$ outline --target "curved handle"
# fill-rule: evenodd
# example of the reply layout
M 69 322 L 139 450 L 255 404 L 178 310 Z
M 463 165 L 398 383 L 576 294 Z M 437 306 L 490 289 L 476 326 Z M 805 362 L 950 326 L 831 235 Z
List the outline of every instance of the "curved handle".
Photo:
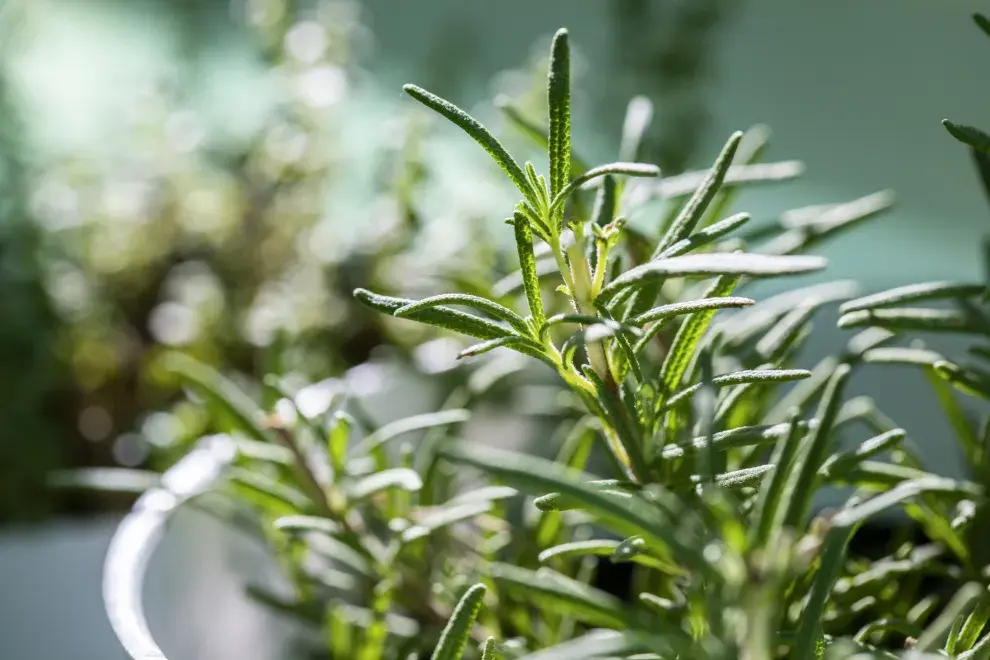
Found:
M 148 630 L 143 607 L 142 590 L 147 564 L 162 535 L 165 523 L 178 506 L 209 489 L 232 461 L 236 452 L 233 441 L 228 436 L 219 435 L 202 438 L 191 451 L 162 475 L 160 485 L 147 491 L 140 497 L 115 531 L 105 559 L 103 573 L 103 600 L 113 631 L 128 654 L 135 660 L 168 660 Z

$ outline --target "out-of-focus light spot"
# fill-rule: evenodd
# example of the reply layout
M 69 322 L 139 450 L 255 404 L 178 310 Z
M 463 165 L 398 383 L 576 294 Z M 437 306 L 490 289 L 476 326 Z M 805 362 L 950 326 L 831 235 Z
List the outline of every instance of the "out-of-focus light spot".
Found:
M 404 212 L 402 207 L 398 201 L 390 196 L 381 195 L 367 207 L 367 214 L 366 219 L 361 225 L 361 230 L 360 240 L 362 249 L 369 253 L 373 253 L 380 249 L 380 245 L 388 239 L 402 223 Z
M 301 234 L 308 239 L 301 244 L 303 248 L 308 251 L 321 263 L 330 265 L 340 263 L 348 255 L 351 245 L 350 241 L 342 239 L 339 226 L 331 216 L 319 221 L 311 231 Z
M 165 134 L 168 141 L 177 152 L 182 153 L 191 152 L 201 145 L 206 137 L 205 127 L 199 117 L 191 111 L 180 111 L 171 115 L 165 123 Z
M 150 445 L 164 448 L 172 445 L 178 441 L 184 429 L 181 420 L 174 415 L 164 412 L 156 412 L 148 415 L 141 425 L 141 434 Z
M 149 448 L 141 436 L 135 433 L 126 433 L 118 437 L 113 446 L 112 453 L 115 461 L 119 464 L 126 467 L 133 467 L 139 465 L 145 461 L 149 454 Z
M 102 202 L 104 212 L 110 217 L 116 219 L 141 221 L 146 219 L 146 210 L 150 195 L 150 185 L 143 181 L 120 181 L 110 183 L 103 189 Z
M 198 321 L 195 311 L 185 305 L 174 302 L 164 302 L 156 307 L 150 314 L 148 324 L 149 330 L 155 340 L 165 345 L 176 346 L 186 345 L 195 339 L 199 332 Z
M 107 410 L 101 406 L 93 405 L 82 410 L 79 416 L 78 423 L 78 427 L 80 432 L 84 438 L 92 442 L 98 442 L 104 440 L 110 435 L 113 425 L 113 421 Z
M 284 305 L 273 296 L 262 294 L 252 307 L 247 316 L 244 329 L 247 339 L 256 346 L 269 346 L 274 339 L 276 332 L 283 326 L 284 314 Z
M 306 134 L 288 125 L 278 125 L 268 135 L 266 141 L 267 150 L 273 158 L 283 163 L 294 163 L 302 159 L 306 152 L 309 145 L 309 139 Z
M 285 426 L 293 426 L 296 422 L 298 418 L 298 414 L 294 405 L 289 399 L 283 398 L 277 401 L 274 408 L 277 416 Z
M 262 26 L 268 26 L 276 24 L 283 16 L 285 12 L 285 0 L 245 0 L 244 4 L 246 17 L 249 22 L 255 25 Z
M 183 201 L 184 208 L 181 219 L 184 228 L 191 232 L 202 234 L 214 234 L 230 228 L 233 218 L 232 210 L 225 202 L 222 189 L 203 186 L 190 191 Z
M 370 396 L 383 390 L 388 380 L 388 369 L 382 364 L 365 363 L 352 368 L 346 373 L 345 378 L 348 388 L 355 396 L 360 397 Z
M 326 380 L 310 385 L 299 390 L 295 396 L 295 403 L 301 414 L 308 418 L 314 418 L 326 412 L 335 400 L 343 391 L 343 385 L 339 379 L 326 379 Z
M 47 292 L 54 302 L 60 313 L 68 317 L 74 317 L 82 314 L 90 305 L 92 298 L 92 290 L 84 274 L 78 270 L 67 264 L 56 264 L 49 270 L 46 285 Z
M 327 108 L 336 104 L 343 98 L 347 87 L 347 80 L 345 74 L 339 67 L 327 65 L 312 68 L 297 77 L 297 92 L 304 103 L 315 108 Z
M 418 368 L 424 373 L 433 374 L 449 370 L 457 365 L 457 357 L 461 349 L 461 345 L 457 340 L 450 338 L 441 338 L 426 342 L 416 347 L 414 351 L 414 358 Z
M 223 290 L 222 283 L 207 263 L 198 261 L 189 261 L 177 265 L 173 267 L 163 285 L 163 291 L 171 299 L 193 308 L 199 308 L 206 305 L 223 306 Z
M 323 23 L 339 28 L 353 28 L 359 23 L 361 10 L 359 4 L 350 0 L 336 0 L 319 3 L 318 11 L 318 16 Z
M 310 65 L 316 63 L 323 55 L 327 45 L 325 29 L 317 23 L 312 21 L 304 21 L 294 25 L 285 36 L 285 48 L 295 59 L 304 64 Z
M 80 224 L 79 197 L 77 191 L 62 181 L 54 180 L 47 180 L 36 189 L 31 200 L 31 204 L 33 213 L 47 229 L 54 231 L 75 227 Z

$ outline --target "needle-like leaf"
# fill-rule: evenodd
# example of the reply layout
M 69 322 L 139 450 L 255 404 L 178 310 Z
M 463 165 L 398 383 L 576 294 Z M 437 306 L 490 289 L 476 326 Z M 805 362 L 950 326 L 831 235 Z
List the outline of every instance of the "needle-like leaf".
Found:
M 945 118 L 942 123 L 948 132 L 957 140 L 985 154 L 990 154 L 990 136 L 980 129 L 970 126 L 953 122 Z
M 498 319 L 506 322 L 523 334 L 528 335 L 530 330 L 524 319 L 511 310 L 493 301 L 477 296 L 466 294 L 451 293 L 432 296 L 399 308 L 392 314 L 396 317 L 408 317 L 416 312 L 437 307 L 443 305 L 461 305 L 475 308 L 485 312 Z
M 528 183 L 524 171 L 499 142 L 482 124 L 463 110 L 450 102 L 415 85 L 407 84 L 403 88 L 406 93 L 424 105 L 442 115 L 459 127 L 487 151 L 529 202 L 538 207 L 537 194 Z
M 486 589 L 484 585 L 479 583 L 470 587 L 461 598 L 442 633 L 440 640 L 432 656 L 432 660 L 460 660 L 470 637 L 471 629 L 480 612 Z
M 721 186 L 727 173 L 743 135 L 742 131 L 737 131 L 730 136 L 705 179 L 699 186 L 674 220 L 657 246 L 654 252 L 653 259 L 657 257 L 677 242 L 688 237 L 692 232 Z
M 567 29 L 559 29 L 553 39 L 548 70 L 548 91 L 549 125 L 548 154 L 550 170 L 550 182 L 551 198 L 555 198 L 567 184 L 570 172 L 571 133 L 570 82 L 570 56 Z
M 513 335 L 511 330 L 492 321 L 446 307 L 440 306 L 423 309 L 406 314 L 406 318 L 482 339 L 495 339 Z M 381 295 L 362 289 L 356 289 L 353 294 L 357 300 L 375 310 L 392 315 L 398 310 L 416 303 L 418 301 Z
M 643 163 L 628 163 L 616 162 L 598 166 L 569 181 L 553 198 L 551 202 L 551 211 L 555 210 L 565 201 L 567 197 L 587 182 L 599 177 L 610 175 L 618 175 L 654 178 L 660 176 L 660 171 L 657 166 Z
M 651 261 L 627 271 L 603 288 L 597 300 L 604 303 L 628 287 L 641 286 L 649 282 L 674 277 L 709 277 L 721 275 L 735 275 L 753 277 L 769 277 L 801 274 L 825 269 L 827 263 L 826 259 L 815 256 L 779 256 L 739 253 L 725 254 L 696 254 Z

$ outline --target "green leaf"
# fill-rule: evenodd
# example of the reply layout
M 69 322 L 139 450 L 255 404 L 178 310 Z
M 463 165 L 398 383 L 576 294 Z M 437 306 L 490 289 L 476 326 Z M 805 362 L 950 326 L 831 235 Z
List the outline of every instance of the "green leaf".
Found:
M 631 325 L 638 326 L 655 321 L 664 321 L 675 316 L 703 311 L 730 308 L 738 308 L 751 306 L 755 302 L 748 298 L 732 296 L 721 296 L 717 297 L 710 297 L 682 302 L 672 303 L 655 307 L 627 321 Z
M 552 559 L 560 557 L 583 556 L 611 556 L 621 543 L 617 540 L 607 539 L 595 539 L 597 540 L 575 541 L 557 545 L 542 551 L 537 558 L 542 563 L 546 563 Z
M 570 56 L 567 30 L 562 28 L 555 35 L 552 43 L 548 71 L 548 97 L 549 119 L 548 154 L 550 170 L 551 197 L 556 197 L 566 185 L 570 174 L 571 130 L 570 91 Z
M 771 425 L 743 426 L 715 433 L 711 438 L 712 443 L 717 451 L 750 446 L 756 446 L 771 443 L 786 436 L 790 430 L 789 422 Z M 707 449 L 709 445 L 708 438 L 700 436 L 687 443 L 671 444 L 665 445 L 661 453 L 664 459 L 682 458 L 695 452 Z M 813 423 L 799 422 L 799 428 L 804 429 L 817 427 L 817 421 L 813 419 Z
M 341 410 L 334 413 L 333 420 L 328 440 L 328 452 L 335 475 L 338 479 L 347 473 L 347 457 L 351 431 L 356 421 L 349 415 Z
M 756 353 L 765 360 L 772 363 L 779 362 L 798 341 L 816 310 L 816 306 L 809 304 L 798 306 L 784 316 L 758 341 L 755 347 Z
M 792 223 L 786 232 L 779 235 L 760 249 L 762 253 L 777 255 L 786 255 L 806 251 L 812 247 L 880 214 L 893 204 L 893 193 L 889 191 L 883 191 L 841 204 L 831 205 L 821 212 Z
M 935 363 L 945 361 L 942 355 L 929 349 L 900 347 L 878 347 L 862 352 L 862 359 L 867 363 L 890 364 L 900 364 L 933 367 Z
M 974 609 L 965 620 L 959 633 L 957 643 L 957 647 L 960 652 L 972 649 L 977 642 L 981 633 L 990 617 L 990 592 L 984 591 Z
M 717 388 L 750 383 L 772 383 L 787 382 L 805 379 L 811 376 L 811 372 L 803 369 L 758 369 L 754 370 L 745 370 L 714 377 L 710 383 Z M 665 401 L 662 407 L 664 409 L 670 408 L 690 397 L 702 388 L 703 383 L 697 383 L 689 387 L 681 390 L 674 394 Z
M 637 159 L 644 137 L 653 117 L 654 111 L 652 102 L 646 96 L 637 96 L 631 99 L 627 107 L 622 129 L 619 153 L 620 160 L 633 161 Z
M 487 151 L 527 199 L 538 208 L 536 193 L 529 185 L 522 169 L 493 135 L 479 122 L 457 106 L 415 85 L 408 84 L 403 86 L 404 91 L 421 103 L 442 115 L 459 127 Z
M 882 307 L 887 307 L 908 302 L 914 302 L 937 299 L 951 299 L 975 297 L 983 294 L 986 288 L 985 284 L 972 284 L 943 281 L 935 281 L 908 285 L 887 290 L 845 302 L 839 308 L 840 314 Z
M 958 660 L 987 660 L 990 656 L 990 634 L 982 638 L 972 649 L 958 656 Z
M 461 359 L 479 356 L 497 348 L 504 347 L 510 348 L 539 359 L 556 368 L 555 363 L 546 355 L 542 346 L 534 341 L 526 337 L 510 336 L 485 341 L 471 346 L 459 352 L 457 359 Z
M 483 318 L 442 306 L 427 309 L 408 314 L 406 318 L 482 339 L 493 339 L 514 335 L 508 328 Z M 393 315 L 397 310 L 417 302 L 412 300 L 381 295 L 359 288 L 354 291 L 355 298 L 360 302 L 377 311 Z
M 874 515 L 925 493 L 935 493 L 950 496 L 954 499 L 959 500 L 980 495 L 982 490 L 968 487 L 965 482 L 931 475 L 902 482 L 891 489 L 849 508 L 844 509 L 834 516 L 831 523 L 840 527 L 850 527 Z
M 572 469 L 564 469 L 552 462 L 535 457 L 473 445 L 469 450 L 462 448 L 453 448 L 440 452 L 447 461 L 457 464 L 473 466 L 532 494 L 550 491 L 559 491 L 561 495 L 578 501 L 590 513 L 597 517 L 599 524 L 625 536 L 642 535 L 649 543 L 670 548 L 676 560 L 706 575 L 711 574 L 712 568 L 695 549 L 686 544 L 686 535 L 677 536 L 670 523 L 658 516 L 658 510 L 639 497 L 618 497 L 611 493 L 602 491 L 587 482 L 592 480 L 588 475 Z M 679 506 L 670 502 L 670 494 L 658 488 L 654 495 L 663 498 L 669 514 L 683 518 L 685 514 L 679 510 Z
M 684 571 L 668 562 L 662 557 L 655 556 L 643 538 L 639 536 L 635 536 L 624 539 L 616 546 L 610 558 L 613 563 L 622 563 L 633 562 L 660 571 L 669 575 L 678 576 L 684 575 Z
M 540 328 L 539 333 L 540 339 L 544 338 L 551 327 L 562 324 L 577 324 L 589 326 L 600 325 L 616 333 L 623 332 L 637 336 L 642 332 L 639 329 L 631 325 L 624 324 L 610 319 L 598 317 L 587 314 L 558 314 L 546 320 Z
M 229 475 L 230 480 L 264 508 L 287 514 L 292 514 L 306 511 L 311 509 L 312 503 L 305 494 L 293 487 L 261 473 L 248 471 L 240 468 L 231 468 Z
M 490 566 L 491 577 L 502 589 L 519 594 L 528 602 L 533 602 L 589 624 L 606 626 L 616 629 L 628 628 L 630 622 L 629 615 L 618 598 L 545 567 L 534 571 L 507 564 L 495 563 Z
M 696 352 L 717 310 L 707 309 L 691 315 L 680 327 L 661 366 L 660 377 L 662 393 L 668 396 L 678 389 L 690 363 Z M 704 298 L 727 297 L 739 282 L 739 276 L 720 276 L 704 294 Z M 665 399 L 661 397 L 658 403 Z
M 738 213 L 675 242 L 658 254 L 656 259 L 664 259 L 685 254 L 719 239 L 735 230 L 750 220 L 750 215 L 746 213 Z
M 642 163 L 627 163 L 617 162 L 598 166 L 569 181 L 553 198 L 551 202 L 551 212 L 558 207 L 575 191 L 590 180 L 607 175 L 620 175 L 638 177 L 657 177 L 661 175 L 658 166 Z
M 613 221 L 615 216 L 617 203 L 616 192 L 616 185 L 614 177 L 607 175 L 603 178 L 597 193 L 591 215 L 594 224 L 600 227 L 604 227 Z M 591 264 L 592 268 L 597 268 L 597 260 Z M 596 260 L 598 255 L 595 251 L 593 254 Z
M 787 511 L 782 522 L 787 526 L 796 529 L 801 529 L 810 512 L 813 497 L 816 491 L 817 474 L 825 460 L 832 441 L 832 429 L 841 404 L 843 390 L 852 370 L 848 364 L 843 363 L 838 365 L 830 377 L 820 401 L 816 417 L 820 422 L 812 430 L 804 451 L 801 456 L 791 475 L 791 482 L 787 487 L 787 491 L 791 496 L 787 502 Z
M 895 337 L 895 334 L 889 330 L 881 327 L 867 327 L 848 340 L 843 356 L 846 362 L 856 362 L 861 360 L 864 353 L 870 350 L 882 345 Z
M 314 532 L 327 535 L 332 536 L 340 532 L 340 528 L 338 524 L 331 519 L 319 516 L 297 515 L 285 516 L 276 519 L 273 524 L 275 529 L 289 533 L 297 533 Z
M 460 660 L 470 637 L 471 630 L 477 617 L 480 612 L 486 589 L 483 584 L 479 583 L 470 587 L 460 599 L 441 635 L 438 645 L 431 656 L 432 660 Z
M 926 370 L 926 377 L 935 392 L 936 398 L 945 413 L 947 419 L 955 432 L 960 443 L 965 457 L 972 463 L 974 458 L 980 453 L 980 443 L 965 412 L 951 390 L 947 385 L 946 379 L 933 370 Z
M 481 310 L 498 319 L 508 323 L 524 335 L 528 335 L 530 330 L 524 319 L 511 310 L 493 301 L 475 295 L 453 293 L 436 295 L 399 308 L 392 315 L 400 318 L 409 316 L 418 311 L 434 308 L 441 305 L 460 305 L 472 307 Z
M 262 443 L 275 443 L 272 434 L 261 425 L 265 415 L 255 403 L 229 380 L 210 367 L 186 355 L 179 353 L 167 353 L 161 364 L 166 370 L 179 376 L 182 381 L 227 413 L 236 424 L 238 428 L 250 438 Z
M 799 307 L 816 309 L 827 304 L 855 296 L 858 290 L 855 282 L 849 280 L 830 282 L 793 289 L 759 301 L 750 308 L 718 320 L 715 324 L 724 348 L 742 346 L 762 333 L 766 332 L 783 317 Z
M 692 232 L 712 200 L 722 185 L 743 135 L 739 130 L 731 135 L 718 156 L 708 174 L 674 220 L 657 246 L 652 257 L 654 259 L 680 240 L 687 238 Z
M 942 646 L 955 619 L 968 610 L 974 601 L 979 598 L 984 590 L 982 586 L 972 582 L 964 585 L 960 588 L 935 620 L 929 625 L 918 639 L 914 649 L 918 651 L 933 651 Z
M 793 179 L 804 173 L 804 165 L 801 161 L 792 160 L 776 162 L 734 166 L 729 169 L 724 179 L 722 187 L 745 185 L 755 183 L 771 183 Z M 694 171 L 666 178 L 657 183 L 657 194 L 666 199 L 673 199 L 695 193 L 710 175 L 710 171 Z
M 485 642 L 482 651 L 482 656 L 481 660 L 498 660 L 500 656 L 497 649 L 496 639 L 493 637 L 488 637 Z
M 460 493 L 448 501 L 447 505 L 456 505 L 483 502 L 492 502 L 512 498 L 518 495 L 518 491 L 513 488 L 505 486 L 487 486 Z
M 990 136 L 981 130 L 971 126 L 956 123 L 944 118 L 942 124 L 950 134 L 959 141 L 985 154 L 990 154 Z
M 618 390 L 612 382 L 606 384 L 598 375 L 590 365 L 584 365 L 583 370 L 585 376 L 594 386 L 598 395 L 598 400 L 609 419 L 621 445 L 624 455 L 617 457 L 621 463 L 627 463 L 636 479 L 647 479 L 648 469 L 643 451 L 643 443 L 642 430 L 634 414 L 630 412 L 630 407 L 621 400 Z
M 489 512 L 492 508 L 492 500 L 450 504 L 433 509 L 430 514 L 426 516 L 415 525 L 410 527 L 403 531 L 402 536 L 403 543 L 410 543 L 426 537 L 438 530 L 463 521 L 471 519 Z
M 722 473 L 715 474 L 713 481 L 719 487 L 727 489 L 734 489 L 757 485 L 761 482 L 766 475 L 774 469 L 773 465 L 766 464 Z M 687 486 L 695 486 L 709 481 L 709 477 L 699 474 L 694 474 L 685 482 L 671 484 L 670 489 L 675 490 Z
M 990 21 L 983 15 L 979 13 L 974 13 L 972 17 L 977 26 L 988 36 L 990 36 Z
M 536 498 L 533 503 L 538 509 L 545 512 L 581 509 L 583 505 L 581 501 L 565 495 L 559 492 L 551 492 Z M 633 482 L 614 479 L 597 479 L 586 482 L 588 486 L 621 499 L 626 498 L 631 498 L 637 488 Z
M 654 260 L 628 270 L 602 289 L 597 301 L 606 302 L 621 291 L 632 286 L 642 286 L 649 282 L 675 277 L 709 277 L 721 275 L 733 275 L 753 277 L 769 277 L 800 274 L 822 270 L 828 264 L 824 258 L 813 256 L 780 256 L 740 253 L 686 255 L 660 260 Z
M 937 476 L 915 468 L 883 462 L 864 460 L 844 474 L 834 478 L 837 483 L 843 483 L 867 490 L 887 490 L 905 481 Z
M 937 376 L 950 383 L 958 390 L 972 396 L 976 396 L 986 399 L 990 399 L 990 377 L 981 372 L 959 366 L 945 360 L 941 360 L 933 364 L 932 369 Z
M 470 411 L 465 409 L 451 409 L 441 411 L 410 416 L 384 425 L 374 432 L 363 439 L 354 449 L 352 453 L 360 455 L 366 454 L 397 437 L 411 432 L 467 422 L 471 415 Z
M 755 547 L 766 547 L 772 536 L 780 531 L 785 509 L 781 505 L 787 495 L 786 489 L 804 435 L 800 423 L 800 410 L 793 409 L 786 434 L 780 436 L 771 458 L 771 464 L 776 468 L 766 476 L 752 516 Z
M 615 656 L 641 647 L 630 635 L 613 630 L 596 629 L 573 639 L 543 650 L 521 656 L 518 660 L 589 660 Z
M 796 660 L 811 660 L 819 657 L 818 648 L 822 635 L 822 622 L 828 597 L 837 579 L 845 558 L 846 547 L 854 529 L 838 527 L 831 530 L 826 537 L 824 551 L 821 557 L 820 565 L 810 592 L 807 603 L 800 617 L 800 623 L 796 636 L 792 657 Z
M 391 489 L 398 489 L 413 492 L 420 490 L 423 484 L 419 474 L 413 470 L 401 467 L 383 470 L 364 477 L 349 485 L 346 489 L 346 493 L 349 498 L 355 500 L 361 500 L 371 497 L 380 492 Z
M 545 322 L 545 316 L 534 255 L 532 238 L 530 226 L 523 215 L 517 212 L 514 217 L 513 223 L 520 268 L 522 282 L 526 295 L 531 315 L 535 326 L 540 328 Z
M 927 332 L 939 332 L 987 334 L 985 328 L 971 315 L 959 310 L 916 308 L 880 308 L 848 312 L 839 317 L 838 324 L 839 328 L 866 327 L 878 327 L 893 331 L 902 330 L 915 330 Z
M 938 570 L 937 564 L 946 554 L 946 549 L 935 543 L 916 547 L 908 554 L 902 558 L 898 555 L 886 557 L 873 562 L 862 572 L 838 580 L 832 593 L 846 600 L 857 600 L 869 593 L 877 593 L 889 584 L 896 583 L 911 574 L 929 574 Z
M 820 468 L 819 473 L 824 479 L 829 479 L 836 475 L 840 475 L 850 470 L 863 461 L 896 447 L 906 436 L 906 432 L 902 429 L 894 429 L 868 439 L 852 451 L 844 451 L 832 455 Z

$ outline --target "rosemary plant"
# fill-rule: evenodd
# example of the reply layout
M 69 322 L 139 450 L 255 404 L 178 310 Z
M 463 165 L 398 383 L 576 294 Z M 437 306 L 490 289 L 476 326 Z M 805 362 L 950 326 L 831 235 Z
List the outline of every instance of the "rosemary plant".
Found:
M 415 300 L 356 290 L 356 299 L 385 314 L 475 339 L 460 355 L 480 364 L 439 411 L 376 427 L 351 399 L 312 419 L 296 409 L 267 414 L 221 375 L 185 356 L 172 355 L 166 366 L 200 394 L 216 421 L 210 451 L 223 458 L 229 520 L 248 503 L 253 514 L 248 530 L 270 543 L 295 591 L 291 600 L 254 590 L 255 597 L 325 630 L 327 653 L 334 659 L 413 658 L 648 659 L 990 658 L 986 525 L 987 425 L 974 430 L 953 393 L 990 398 L 990 373 L 974 361 L 950 359 L 920 345 L 898 346 L 900 333 L 916 330 L 988 336 L 984 283 L 929 282 L 863 297 L 846 281 L 809 285 L 758 302 L 742 294 L 755 279 L 800 275 L 825 268 L 825 259 L 801 253 L 887 208 L 888 193 L 785 213 L 778 223 L 734 236 L 750 217 L 728 212 L 736 185 L 794 176 L 792 164 L 757 164 L 766 136 L 760 131 L 732 134 L 708 171 L 663 179 L 650 163 L 620 162 L 589 168 L 571 153 L 568 33 L 561 29 L 553 39 L 548 78 L 549 120 L 545 127 L 516 115 L 516 123 L 547 150 L 548 172 L 518 162 L 486 128 L 456 105 L 411 84 L 407 94 L 452 122 L 488 151 L 520 196 L 506 223 L 515 238 L 518 269 L 489 287 L 489 294 L 451 292 Z M 479 444 L 458 431 L 498 384 L 519 376 L 513 351 L 553 369 L 575 402 L 575 413 L 553 440 L 554 461 Z M 953 422 L 972 472 L 966 480 L 926 473 L 909 437 L 866 397 L 846 398 L 847 383 L 864 364 L 893 362 L 921 365 Z M 878 560 L 850 551 L 850 542 L 865 520 L 891 510 L 907 513 L 924 531 L 924 543 L 907 538 Z M 855 329 L 843 349 L 808 370 L 795 365 L 817 310 L 841 301 L 840 327 Z M 605 561 L 632 567 L 629 594 L 624 599 L 593 583 L 596 566 Z M 115 620 L 133 657 L 162 651 L 123 615 Z M 853 491 L 843 507 L 815 514 L 815 495 L 837 485 Z M 107 575 L 143 548 L 139 538 L 112 547 Z M 119 579 L 107 581 L 110 610 L 137 602 Z M 606 453 L 610 474 L 592 475 L 585 471 L 593 450 Z M 289 405 L 297 398 L 273 375 L 265 385 Z M 623 137 L 627 154 L 642 134 L 643 124 Z M 415 432 L 424 436 L 414 450 L 395 441 Z M 839 434 L 863 436 L 853 448 L 840 447 Z M 477 471 L 492 483 L 465 488 Z M 928 577 L 941 579 L 940 591 L 925 587 Z M 626 220 L 652 217 L 652 228 Z M 933 301 L 954 307 L 915 307 Z M 990 352 L 977 344 L 976 360 Z

